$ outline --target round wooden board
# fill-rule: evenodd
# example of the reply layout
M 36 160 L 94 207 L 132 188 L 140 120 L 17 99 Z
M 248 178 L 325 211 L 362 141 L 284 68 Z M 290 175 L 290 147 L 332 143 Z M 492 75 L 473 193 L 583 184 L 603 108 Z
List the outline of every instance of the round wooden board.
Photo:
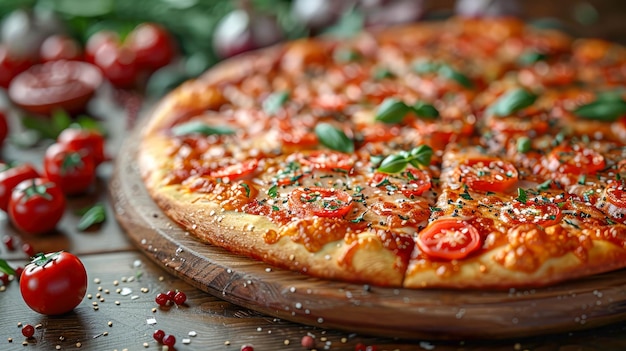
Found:
M 261 262 L 235 255 L 221 248 L 202 243 L 167 218 L 148 195 L 140 178 L 135 158 L 139 139 L 139 128 L 122 145 L 110 186 L 110 192 L 116 217 L 130 238 L 145 254 L 167 270 L 202 290 L 238 305 L 280 318 L 314 326 L 382 336 L 416 339 L 508 338 L 567 331 L 600 326 L 626 318 L 626 272 L 622 270 L 540 289 L 499 291 L 410 290 L 358 285 L 318 279 L 277 268 Z

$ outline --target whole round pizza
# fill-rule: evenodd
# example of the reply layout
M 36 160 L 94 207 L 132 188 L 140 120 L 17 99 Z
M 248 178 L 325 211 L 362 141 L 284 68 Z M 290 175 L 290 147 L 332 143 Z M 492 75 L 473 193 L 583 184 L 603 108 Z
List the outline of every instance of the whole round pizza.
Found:
M 626 267 L 626 100 L 626 48 L 598 39 L 574 39 L 559 31 L 535 28 L 515 19 L 453 19 L 442 22 L 426 22 L 404 27 L 368 31 L 352 38 L 322 37 L 293 41 L 224 61 L 197 79 L 186 82 L 164 98 L 151 113 L 142 133 L 137 162 L 149 194 L 168 216 L 200 240 L 267 263 L 325 279 L 406 288 L 489 288 L 536 287 Z

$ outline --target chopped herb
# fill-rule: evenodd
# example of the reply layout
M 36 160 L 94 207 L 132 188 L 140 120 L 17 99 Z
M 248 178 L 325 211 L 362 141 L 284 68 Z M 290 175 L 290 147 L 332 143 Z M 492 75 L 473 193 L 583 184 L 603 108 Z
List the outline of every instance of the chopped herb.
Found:
M 350 221 L 353 223 L 359 223 L 363 221 L 364 221 L 364 216 L 367 212 L 367 210 L 362 213 L 356 218 Z
M 473 88 L 473 84 L 471 80 L 467 76 L 460 72 L 447 65 L 443 65 L 438 69 L 438 74 L 443 77 L 453 80 L 460 84 L 462 86 L 469 89 Z
M 469 194 L 466 189 L 466 191 L 460 194 L 459 196 L 466 200 L 473 200 L 473 199 L 470 194 Z
M 171 129 L 174 136 L 181 136 L 193 134 L 199 134 L 207 136 L 210 135 L 230 135 L 235 134 L 235 130 L 228 126 L 210 126 L 200 121 L 193 121 L 177 125 Z
M 77 225 L 77 230 L 83 231 L 87 229 L 93 225 L 101 223 L 106 220 L 106 213 L 104 205 L 100 204 L 97 204 L 87 209 L 80 219 Z
M 240 183 L 240 185 L 244 188 L 245 192 L 247 198 L 249 198 L 250 194 L 250 188 L 248 184 L 244 183 Z
M 335 62 L 340 63 L 346 63 L 356 61 L 362 58 L 362 57 L 358 51 L 351 49 L 341 48 L 336 50 L 333 53 L 333 58 Z
M 437 212 L 444 211 L 441 208 L 437 207 L 432 207 L 430 208 L 431 212 Z
M 278 193 L 278 186 L 275 184 L 274 184 L 268 189 L 267 193 L 270 198 L 274 198 L 277 197 Z
M 270 95 L 264 100 L 262 105 L 264 112 L 270 115 L 274 115 L 280 111 L 284 104 L 288 101 L 290 94 L 286 91 L 281 91 L 279 92 L 275 92 Z
M 517 201 L 518 201 L 522 203 L 526 203 L 527 201 L 527 191 L 522 188 L 518 188 L 518 194 Z
M 495 195 L 496 193 L 495 192 L 487 191 L 486 194 L 488 196 Z
M 586 183 L 586 176 L 587 175 L 583 174 L 579 176 L 578 180 L 578 184 L 583 185 Z
M 611 219 L 607 217 L 605 218 L 607 223 L 607 224 L 612 225 L 616 224 L 616 222 Z
M 523 88 L 515 88 L 517 89 L 510 90 L 498 98 L 488 109 L 492 113 L 497 116 L 505 117 L 532 105 L 536 100 L 538 96 L 530 92 Z
M 572 221 L 568 219 L 563 220 L 568 224 L 572 226 L 577 229 L 581 229 L 580 228 L 577 224 Z
M 273 205 L 271 207 L 273 211 L 278 211 L 281 209 L 277 206 Z
M 520 64 L 524 66 L 528 66 L 541 61 L 545 61 L 546 60 L 548 56 L 546 54 L 532 51 L 523 54 L 519 57 L 518 62 Z
M 440 116 L 439 112 L 433 105 L 422 102 L 418 102 L 412 106 L 412 109 L 415 114 L 416 115 L 421 118 L 426 119 L 435 119 L 439 117 Z
M 352 140 L 342 131 L 338 129 L 331 124 L 327 123 L 318 123 L 315 127 L 315 133 L 319 140 L 322 144 L 330 149 L 346 153 L 350 153 L 354 152 L 354 144 Z
M 517 139 L 516 147 L 517 145 L 517 151 L 521 153 L 526 153 L 530 151 L 531 151 L 532 145 L 530 138 L 526 137 L 521 137 Z

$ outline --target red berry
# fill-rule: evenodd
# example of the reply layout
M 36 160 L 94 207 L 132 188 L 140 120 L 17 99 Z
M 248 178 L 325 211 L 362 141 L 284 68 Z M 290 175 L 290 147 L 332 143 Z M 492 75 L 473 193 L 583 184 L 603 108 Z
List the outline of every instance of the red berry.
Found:
M 20 266 L 19 266 L 15 268 L 15 277 L 19 280 L 23 271 L 24 271 L 24 267 Z
M 309 335 L 307 335 L 302 338 L 301 343 L 302 346 L 307 349 L 311 349 L 315 347 L 315 341 L 313 337 Z
M 2 238 L 2 240 L 4 244 L 9 251 L 13 251 L 14 249 L 14 241 L 13 236 L 9 235 L 4 235 Z
M 168 296 L 166 294 L 162 293 L 158 293 L 155 298 L 155 302 L 160 306 L 165 306 L 170 300 Z
M 355 346 L 355 351 L 366 351 L 366 347 L 365 345 L 361 343 L 357 343 Z
M 162 343 L 165 345 L 169 347 L 173 347 L 174 346 L 176 342 L 176 338 L 172 335 L 170 335 L 168 334 L 163 337 Z
M 175 295 L 173 301 L 177 304 L 175 305 L 180 305 L 184 304 L 187 298 L 185 293 L 181 291 L 178 291 Z
M 35 255 L 35 251 L 33 247 L 29 244 L 28 243 L 24 243 L 22 246 L 22 250 L 28 257 L 32 257 Z
M 176 291 L 170 290 L 165 293 L 165 294 L 168 298 L 169 300 L 174 301 L 174 298 L 176 294 Z
M 254 351 L 254 347 L 252 345 L 246 344 L 247 345 L 242 345 L 240 351 Z
M 153 337 L 157 342 L 162 343 L 164 336 L 165 338 L 165 333 L 163 330 L 157 329 L 159 330 L 155 330 L 154 334 L 153 332 Z
M 33 326 L 29 324 L 25 324 L 22 328 L 22 334 L 27 338 L 31 338 L 34 334 L 35 329 L 34 328 Z

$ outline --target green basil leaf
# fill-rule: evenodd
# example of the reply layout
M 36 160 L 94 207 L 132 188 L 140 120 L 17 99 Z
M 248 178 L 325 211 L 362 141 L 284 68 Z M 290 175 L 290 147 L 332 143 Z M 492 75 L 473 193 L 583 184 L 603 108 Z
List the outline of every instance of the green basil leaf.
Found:
M 326 33 L 338 38 L 350 38 L 355 36 L 363 30 L 365 23 L 365 15 L 360 11 L 353 8 L 349 10 L 344 12 L 341 16 L 336 24 L 326 29 L 325 33 Z
M 529 137 L 521 137 L 519 138 L 518 138 L 516 143 L 517 151 L 521 153 L 526 153 L 530 151 L 532 147 L 532 143 Z
M 87 229 L 93 225 L 101 223 L 106 220 L 106 212 L 103 204 L 96 204 L 87 210 L 82 216 L 77 225 L 77 230 L 83 231 Z
M 401 172 L 405 169 L 408 164 L 408 160 L 407 157 L 401 154 L 393 154 L 395 155 L 390 155 L 384 158 L 377 170 L 380 172 L 392 174 Z
M 522 189 L 523 188 L 518 188 L 518 195 L 517 200 L 522 203 L 526 203 L 527 201 L 527 194 L 526 190 Z
M 389 124 L 394 124 L 402 122 L 407 113 L 410 111 L 410 107 L 403 102 L 393 98 L 387 98 L 380 104 L 377 110 L 375 118 L 376 121 L 380 121 Z
M 333 53 L 333 60 L 338 63 L 347 63 L 357 61 L 361 59 L 362 57 L 360 53 L 358 51 L 350 49 L 342 48 L 338 48 L 340 49 L 336 49 Z
M 433 153 L 432 148 L 426 145 L 421 145 L 412 149 L 409 153 L 408 162 L 415 167 L 418 168 L 421 166 L 426 166 L 430 165 L 431 160 Z
M 8 264 L 8 262 L 3 259 L 0 259 L 0 272 L 2 272 L 8 275 L 15 275 L 16 273 L 14 269 Z
M 416 102 L 418 103 L 414 104 L 412 108 L 414 113 L 419 117 L 425 119 L 436 119 L 440 116 L 439 112 L 433 105 L 424 103 L 422 102 Z
M 283 106 L 288 100 L 290 95 L 288 91 L 281 91 L 279 92 L 275 92 L 271 94 L 264 100 L 262 105 L 264 112 L 270 115 L 275 115 Z
M 626 101 L 619 99 L 610 99 L 604 98 L 579 107 L 573 111 L 576 116 L 587 119 L 609 122 L 613 122 L 626 113 Z
M 277 184 L 273 184 L 268 190 L 267 193 L 270 198 L 276 198 L 278 195 L 278 188 Z
M 412 70 L 416 73 L 420 74 L 427 73 L 433 73 L 437 71 L 441 66 L 442 65 L 436 62 L 425 60 L 421 60 L 413 63 L 412 68 Z
M 342 131 L 336 128 L 332 125 L 328 123 L 318 123 L 315 127 L 315 133 L 321 143 L 325 146 L 333 150 L 342 152 L 346 153 L 350 153 L 354 152 L 354 144 L 352 140 Z
M 501 96 L 489 107 L 489 111 L 495 115 L 505 117 L 532 105 L 536 100 L 538 96 L 522 88 L 517 88 L 507 92 Z
M 473 88 L 474 84 L 472 82 L 467 76 L 447 65 L 442 65 L 438 70 L 438 74 L 441 76 L 455 81 L 464 87 L 469 89 Z
M 214 135 L 228 135 L 235 134 L 235 130 L 228 126 L 210 126 L 205 123 L 198 121 L 189 122 L 177 125 L 171 129 L 174 136 L 182 136 L 191 134 Z
M 389 69 L 381 67 L 378 67 L 373 73 L 373 78 L 376 80 L 380 80 L 388 78 L 394 78 L 395 76 Z
M 519 57 L 518 62 L 520 65 L 527 66 L 531 65 L 540 61 L 542 61 L 546 60 L 548 56 L 546 54 L 533 51 L 522 54 L 523 55 Z

